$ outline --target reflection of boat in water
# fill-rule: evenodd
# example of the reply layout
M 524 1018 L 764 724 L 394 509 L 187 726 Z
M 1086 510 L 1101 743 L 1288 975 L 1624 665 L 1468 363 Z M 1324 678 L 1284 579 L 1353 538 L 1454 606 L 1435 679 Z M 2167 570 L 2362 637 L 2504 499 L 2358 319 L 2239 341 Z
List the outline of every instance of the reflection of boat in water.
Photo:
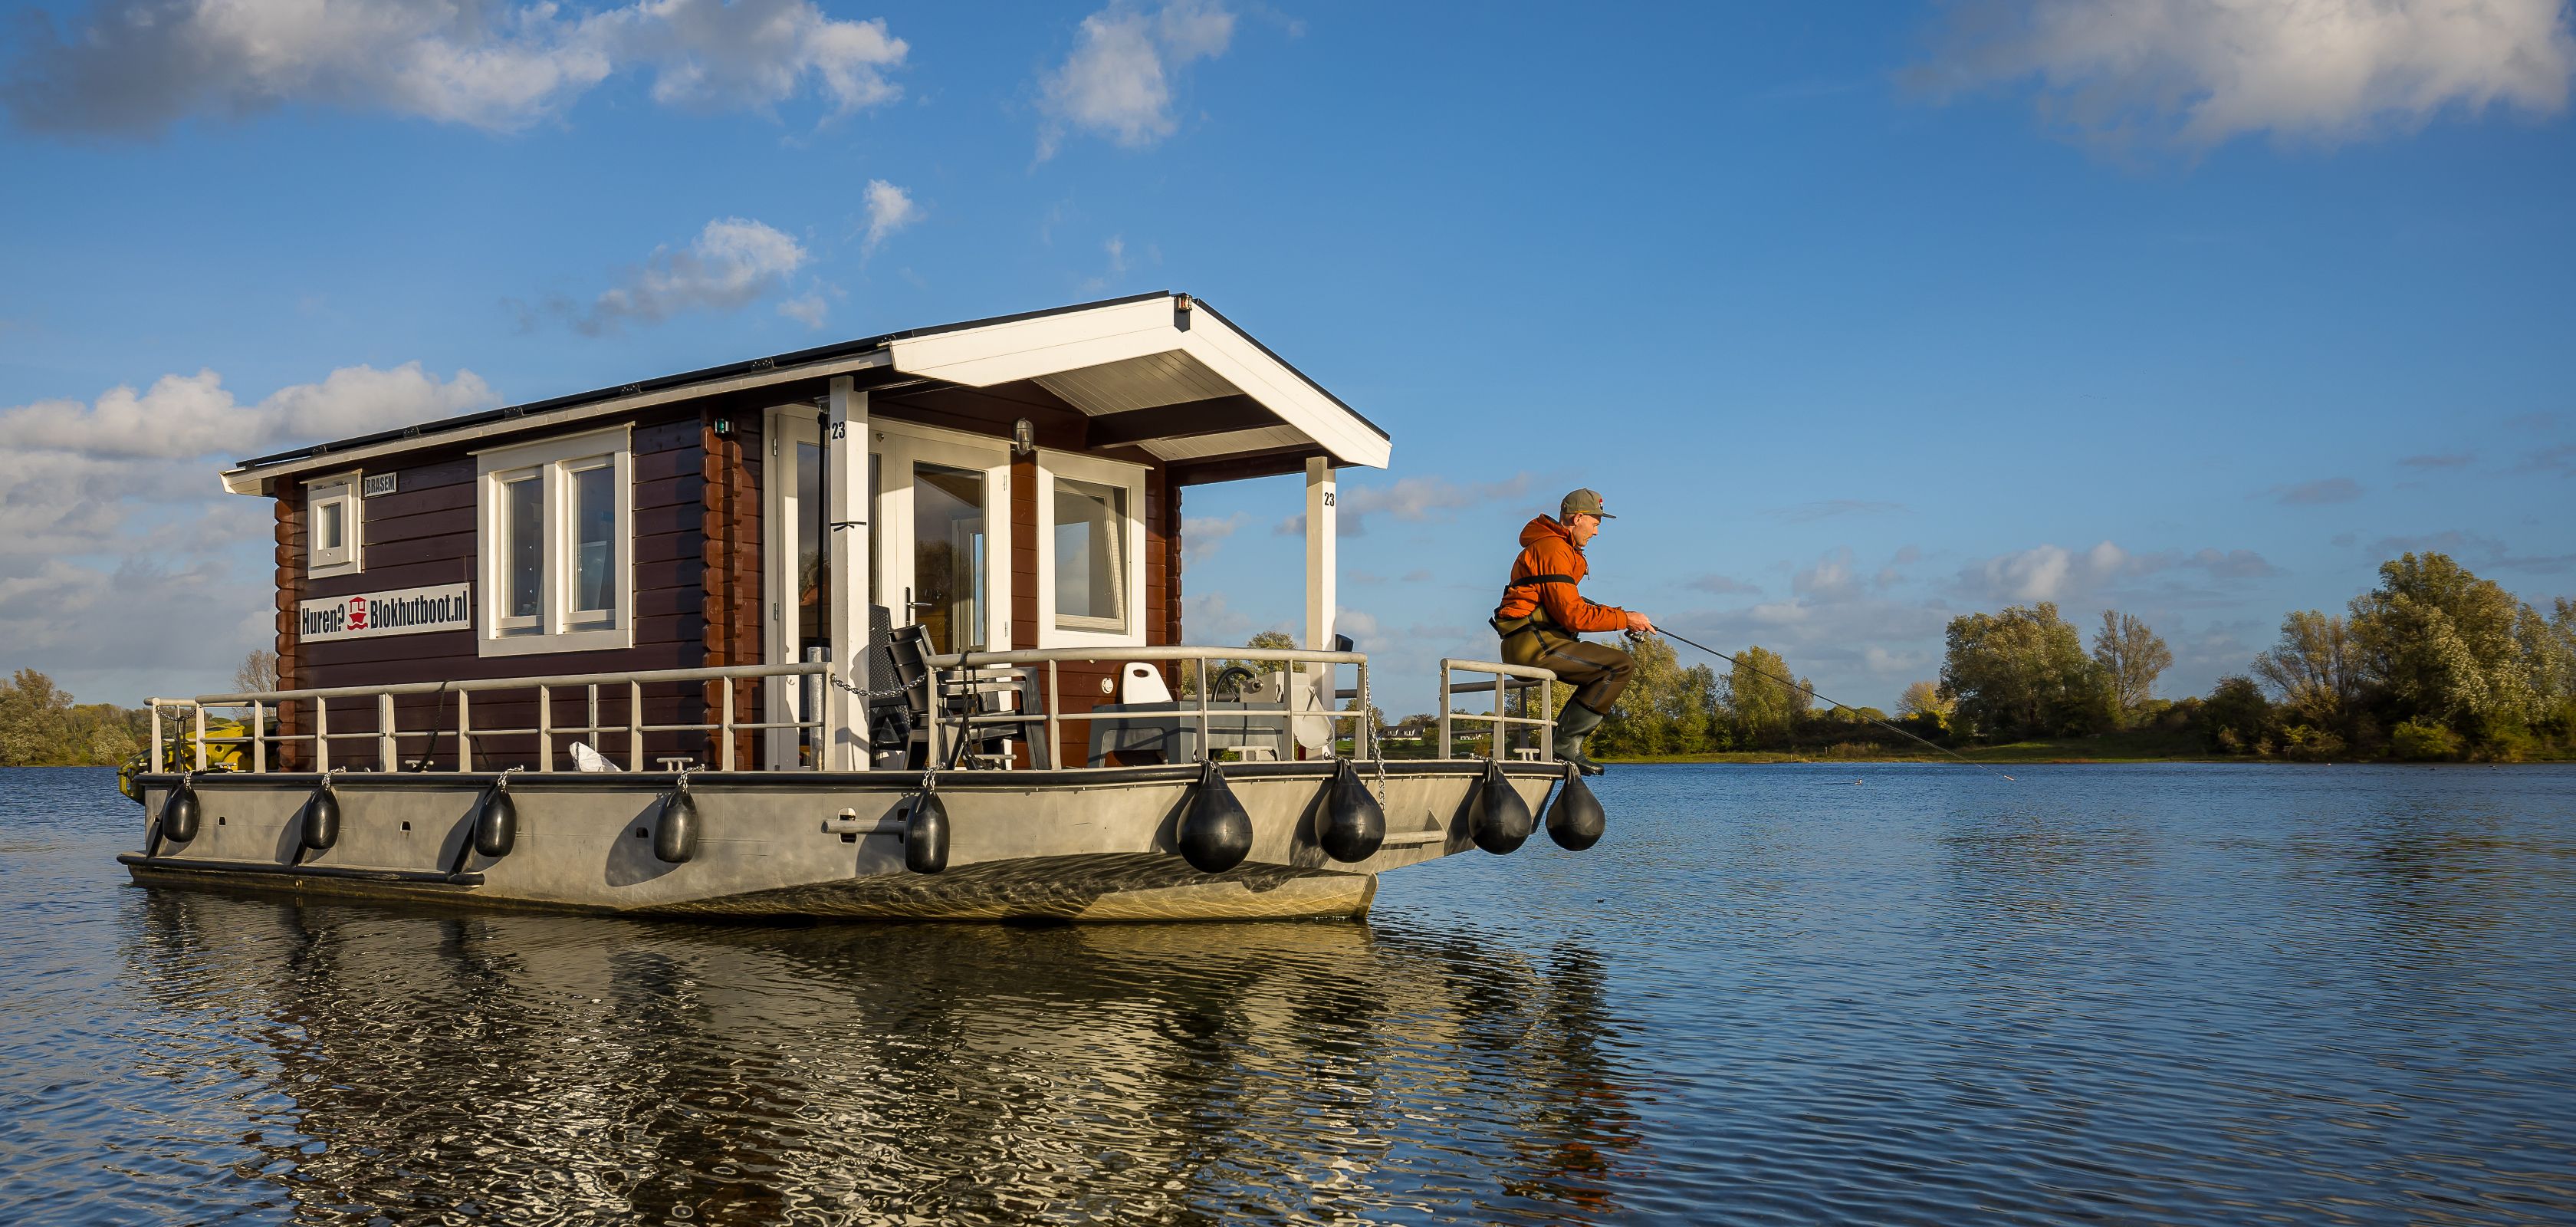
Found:
M 264 1132 L 255 1168 L 321 1214 L 397 1206 L 428 1215 L 471 1203 L 489 1221 L 662 1221 L 684 1207 L 700 1222 L 1063 1221 L 1163 1222 L 1300 1216 L 1376 1219 L 1507 1202 L 1570 1220 L 1604 1208 L 1636 1139 L 1595 962 L 1569 948 L 1527 958 L 1465 934 L 1396 935 L 1351 925 L 767 928 L 614 923 L 536 915 L 422 915 L 307 907 L 175 892 L 154 895 L 131 958 L 141 990 L 195 1024 L 157 1045 L 155 1059 L 183 1079 L 197 1062 L 248 1075 L 293 1126 Z
M 1598 836 L 1598 805 L 1547 756 L 1547 674 L 1492 662 L 1442 661 L 1443 712 L 1457 672 L 1491 678 L 1459 689 L 1519 688 L 1538 710 L 1493 714 L 1480 757 L 1452 753 L 1446 715 L 1439 760 L 1388 763 L 1377 750 L 1368 659 L 1335 631 L 1337 470 L 1388 463 L 1388 435 L 1188 295 L 1161 294 L 878 337 L 247 460 L 222 474 L 228 488 L 275 505 L 279 690 L 150 702 L 184 719 L 190 769 L 134 777 L 149 814 L 142 852 L 121 858 L 143 884 L 638 914 L 1088 920 L 1348 916 L 1368 909 L 1377 875 L 1467 849 L 1517 848 L 1554 788 L 1567 847 Z M 1304 648 L 1262 650 L 1264 669 L 1227 665 L 1244 651 L 1181 642 L 1181 491 L 1198 484 L 1302 474 L 1306 563 Z M 167 761 L 159 717 L 150 762 Z M 209 731 L 229 711 L 243 731 Z

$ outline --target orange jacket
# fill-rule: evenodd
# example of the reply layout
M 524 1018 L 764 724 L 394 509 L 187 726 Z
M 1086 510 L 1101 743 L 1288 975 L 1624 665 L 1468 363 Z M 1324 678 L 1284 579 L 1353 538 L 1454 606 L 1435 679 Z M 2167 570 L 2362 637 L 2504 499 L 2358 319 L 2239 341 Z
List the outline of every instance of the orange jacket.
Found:
M 1524 527 L 1518 539 L 1523 548 L 1513 564 L 1510 581 L 1495 615 L 1499 621 L 1523 617 L 1540 608 L 1558 626 L 1574 632 L 1608 632 L 1626 630 L 1628 616 L 1623 609 L 1595 604 L 1583 599 L 1576 588 L 1588 572 L 1587 562 L 1565 527 L 1552 517 L 1541 515 Z

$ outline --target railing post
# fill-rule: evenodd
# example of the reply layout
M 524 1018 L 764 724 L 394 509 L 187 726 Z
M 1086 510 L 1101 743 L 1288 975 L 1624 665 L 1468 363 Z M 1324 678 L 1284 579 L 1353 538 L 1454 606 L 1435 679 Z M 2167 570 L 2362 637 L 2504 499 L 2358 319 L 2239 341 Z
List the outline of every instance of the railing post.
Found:
M 1553 744 L 1554 711 L 1553 678 L 1539 681 L 1541 723 L 1539 729 L 1539 738 L 1542 760 L 1554 761 Z
M 168 764 L 165 757 L 164 744 L 162 704 L 157 697 L 147 698 L 147 710 L 150 714 L 151 734 L 151 770 L 157 773 L 165 770 Z
M 599 700 L 599 687 L 595 682 L 586 686 L 586 720 L 585 731 L 591 739 L 596 740 L 602 731 L 600 727 Z
M 734 770 L 735 763 L 735 736 L 733 724 L 735 701 L 734 679 L 728 676 L 721 679 L 721 695 L 723 706 L 720 722 L 721 765 L 715 769 L 722 771 Z
M 203 705 L 192 703 L 194 739 L 195 743 L 194 759 L 195 769 L 201 772 L 207 768 L 206 734 L 204 710 Z
M 928 765 L 934 769 L 941 763 L 941 690 L 938 667 L 930 665 L 925 668 L 925 684 L 927 692 L 926 744 Z
M 1048 762 L 1059 769 L 1064 766 L 1063 760 L 1065 756 L 1059 722 L 1060 699 L 1059 676 L 1057 662 L 1051 659 L 1046 662 L 1047 684 L 1046 701 L 1047 705 L 1045 729 L 1048 740 Z
M 394 698 L 390 692 L 381 692 L 378 697 L 377 713 L 380 771 L 391 773 L 399 770 L 397 742 L 394 729 L 395 713 Z
M 1450 712 L 1452 705 L 1451 672 L 1448 661 L 1444 659 L 1440 666 L 1438 726 L 1439 757 L 1443 760 L 1450 759 L 1452 752 L 1452 721 Z
M 327 716 L 327 699 L 318 696 L 313 699 L 314 720 L 315 771 L 325 773 L 329 772 L 329 738 Z
M 1204 660 L 1200 660 L 1194 672 L 1196 684 L 1193 688 L 1197 703 L 1198 748 L 1200 761 L 1214 761 L 1215 752 L 1211 739 L 1210 714 L 1208 704 L 1210 686 Z M 1328 748 L 1330 741 L 1331 720 L 1327 717 L 1326 722 Z M 1312 677 L 1311 671 L 1297 676 Z M 1330 675 L 1326 672 L 1325 678 L 1328 685 Z
M 461 773 L 470 770 L 472 756 L 470 736 L 470 705 L 472 690 L 458 690 L 457 695 L 457 771 Z
M 641 772 L 644 759 L 642 703 L 642 683 L 629 681 L 629 705 L 627 735 L 631 771 Z
M 264 737 L 266 724 L 266 708 L 264 703 L 255 700 L 252 705 L 252 717 L 251 726 L 253 770 L 254 774 L 264 774 L 266 770 L 266 758 Z
M 1353 758 L 1360 758 L 1371 746 L 1372 704 L 1367 663 L 1363 660 L 1355 666 L 1358 695 L 1357 701 L 1358 715 L 1354 737 Z
M 539 770 L 544 773 L 553 771 L 553 732 L 551 714 L 550 687 L 540 685 L 537 689 L 539 708 L 537 726 L 540 739 L 539 756 Z

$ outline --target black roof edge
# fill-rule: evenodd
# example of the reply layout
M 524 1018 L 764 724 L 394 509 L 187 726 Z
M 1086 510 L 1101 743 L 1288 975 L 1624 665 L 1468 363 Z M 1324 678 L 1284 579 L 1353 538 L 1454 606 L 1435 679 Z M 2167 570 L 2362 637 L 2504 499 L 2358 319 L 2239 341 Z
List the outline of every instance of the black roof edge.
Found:
M 1391 434 L 1324 387 L 1320 383 L 1272 350 L 1247 330 L 1236 324 L 1204 300 L 1192 296 L 1193 305 L 1203 308 L 1256 347 L 1265 355 L 1275 361 L 1384 439 L 1391 442 Z
M 1165 290 L 899 331 L 762 357 L 377 432 L 238 461 L 227 472 L 239 472 L 394 440 L 422 438 L 479 425 L 643 393 L 869 352 L 901 340 L 1162 298 L 1189 298 L 1194 306 L 1205 310 L 1373 431 L 1391 442 L 1389 434 L 1198 297 Z

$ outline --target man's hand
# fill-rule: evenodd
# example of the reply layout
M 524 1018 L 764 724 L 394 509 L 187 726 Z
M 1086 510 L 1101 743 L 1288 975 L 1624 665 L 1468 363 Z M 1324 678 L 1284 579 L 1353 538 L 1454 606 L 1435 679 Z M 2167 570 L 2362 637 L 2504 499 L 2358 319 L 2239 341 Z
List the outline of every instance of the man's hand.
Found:
M 1653 622 L 1649 616 L 1639 612 L 1629 611 L 1626 615 L 1626 633 L 1633 635 L 1651 635 L 1657 632 Z

